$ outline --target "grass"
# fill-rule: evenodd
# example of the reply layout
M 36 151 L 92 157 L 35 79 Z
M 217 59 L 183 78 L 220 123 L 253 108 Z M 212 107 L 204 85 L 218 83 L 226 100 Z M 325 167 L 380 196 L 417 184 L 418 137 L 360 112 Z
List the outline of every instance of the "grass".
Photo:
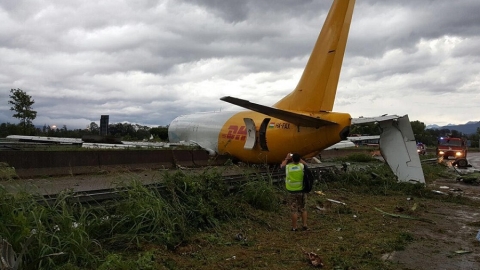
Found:
M 19 177 L 17 175 L 15 169 L 8 164 L 4 162 L 0 162 L 0 181 L 11 180 Z
M 68 203 L 71 193 L 63 193 L 53 205 L 38 204 L 32 195 L 24 193 L 11 194 L 0 188 L 0 235 L 11 243 L 14 250 L 22 257 L 24 269 L 272 269 L 311 269 L 304 252 L 313 252 L 321 256 L 327 269 L 398 269 L 396 265 L 381 259 L 383 254 L 402 249 L 416 239 L 412 232 L 419 221 L 394 218 L 380 214 L 375 208 L 392 213 L 402 208 L 402 214 L 420 218 L 428 209 L 428 205 L 433 201 L 440 203 L 479 205 L 463 197 L 435 196 L 424 186 L 396 182 L 395 178 L 387 166 L 370 160 L 363 166 L 341 172 L 323 174 L 321 180 L 316 182 L 314 190 L 321 190 L 325 195 L 308 194 L 309 225 L 311 232 L 289 232 L 290 218 L 285 200 L 287 195 L 282 186 L 272 185 L 272 179 L 254 177 L 246 182 L 227 188 L 218 170 L 206 170 L 201 173 L 192 174 L 180 171 L 164 174 L 166 189 L 159 190 L 147 189 L 134 179 L 119 199 L 92 206 Z M 424 165 L 427 182 L 444 176 L 445 168 L 440 165 Z M 357 156 L 344 162 L 364 159 Z M 345 205 L 334 203 L 329 200 L 342 201 Z

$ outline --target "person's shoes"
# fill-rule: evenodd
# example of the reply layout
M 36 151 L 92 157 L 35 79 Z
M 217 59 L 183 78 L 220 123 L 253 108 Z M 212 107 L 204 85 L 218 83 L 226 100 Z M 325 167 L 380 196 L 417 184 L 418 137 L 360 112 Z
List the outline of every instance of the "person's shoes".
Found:
M 291 231 L 297 231 L 299 229 L 295 228 L 292 228 Z
M 302 230 L 305 231 L 309 231 L 310 230 L 307 226 L 303 226 Z

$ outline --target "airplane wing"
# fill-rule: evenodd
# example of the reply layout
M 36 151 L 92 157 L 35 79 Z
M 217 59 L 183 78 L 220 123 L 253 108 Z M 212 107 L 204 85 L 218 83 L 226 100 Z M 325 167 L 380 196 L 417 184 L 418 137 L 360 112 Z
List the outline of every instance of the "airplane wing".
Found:
M 325 150 L 329 150 L 345 148 L 355 147 L 355 145 L 352 141 L 348 140 L 342 140 L 342 141 L 324 149 Z
M 298 126 L 311 127 L 318 128 L 322 126 L 333 125 L 337 124 L 337 123 L 318 118 L 292 112 L 274 108 L 258 104 L 245 100 L 228 96 L 220 98 L 220 100 L 231 103 L 238 106 L 257 112 L 277 118 L 294 124 Z

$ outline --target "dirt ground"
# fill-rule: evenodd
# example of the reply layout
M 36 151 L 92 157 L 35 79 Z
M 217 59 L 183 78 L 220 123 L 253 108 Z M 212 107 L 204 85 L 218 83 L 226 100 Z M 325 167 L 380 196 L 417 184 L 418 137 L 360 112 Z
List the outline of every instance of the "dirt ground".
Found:
M 442 269 L 449 270 L 458 269 L 480 269 L 480 241 L 476 239 L 477 234 L 480 228 L 480 213 L 477 207 L 455 204 L 449 204 L 437 202 L 427 204 L 428 211 L 423 217 L 435 222 L 435 224 L 425 223 L 418 223 L 413 233 L 415 236 L 416 240 L 407 246 L 405 250 L 401 251 L 397 251 L 390 254 L 385 254 L 384 258 L 398 263 L 404 267 L 400 269 Z M 480 196 L 480 186 L 462 183 L 455 180 L 443 179 L 437 181 L 432 185 L 432 189 L 447 193 L 452 192 L 457 193 L 461 192 L 464 196 L 478 199 Z M 446 196 L 439 193 L 438 196 Z
M 480 229 L 480 214 L 478 208 L 466 205 L 434 201 L 429 201 L 424 207 L 428 209 L 422 217 L 435 223 L 417 222 L 412 233 L 416 239 L 403 250 L 383 255 L 382 259 L 391 261 L 401 269 L 480 269 L 480 241 L 475 238 Z M 74 191 L 81 191 L 95 189 L 111 188 L 123 182 L 128 182 L 134 179 L 140 179 L 145 183 L 152 183 L 163 171 L 143 171 L 131 173 L 113 173 L 102 175 L 84 175 L 49 178 L 19 179 L 13 182 L 1 182 L 10 191 L 20 190 L 43 194 L 51 194 L 66 189 L 70 189 Z M 480 186 L 461 182 L 454 179 L 440 179 L 431 184 L 431 189 L 438 191 L 438 196 L 447 196 L 441 193 L 460 193 L 464 196 L 480 200 Z M 480 159 L 479 153 L 477 159 Z

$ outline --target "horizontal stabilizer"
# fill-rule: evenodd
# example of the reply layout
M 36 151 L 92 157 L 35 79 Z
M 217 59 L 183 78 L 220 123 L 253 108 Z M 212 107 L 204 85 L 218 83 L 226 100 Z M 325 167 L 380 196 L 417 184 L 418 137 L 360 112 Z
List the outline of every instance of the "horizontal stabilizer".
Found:
M 374 117 L 366 117 L 352 118 L 351 123 L 352 125 L 369 123 L 382 122 L 380 121 L 392 120 L 396 119 L 401 118 L 401 116 L 395 115 L 388 115 L 387 114 L 383 115 Z
M 379 143 L 381 154 L 400 182 L 413 182 L 425 184 L 425 179 L 419 156 L 417 150 L 415 138 L 408 116 L 389 115 L 385 114 L 377 117 L 365 117 L 355 118 L 351 120 L 352 125 L 357 124 L 374 123 L 378 123 L 382 130 L 382 132 L 379 137 Z
M 299 126 L 319 128 L 320 127 L 330 125 L 336 125 L 337 123 L 325 120 L 318 118 L 296 113 L 266 106 L 250 102 L 246 100 L 236 98 L 228 96 L 220 98 L 220 100 L 225 101 L 244 108 L 257 112 L 280 119 Z

